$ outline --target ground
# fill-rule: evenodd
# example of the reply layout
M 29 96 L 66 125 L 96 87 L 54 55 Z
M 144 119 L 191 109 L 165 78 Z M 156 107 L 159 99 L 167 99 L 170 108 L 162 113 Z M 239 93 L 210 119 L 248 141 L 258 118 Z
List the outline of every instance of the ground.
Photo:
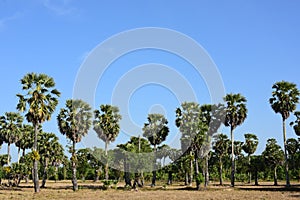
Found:
M 33 191 L 32 183 L 21 183 L 19 188 L 14 188 L 0 187 L 0 199 L 48 199 L 46 200 L 55 199 L 70 199 L 74 200 L 81 199 L 101 199 L 105 200 L 126 199 L 135 200 L 144 199 L 148 200 L 153 199 L 153 200 L 170 199 L 175 200 L 212 199 L 245 199 L 249 200 L 254 199 L 300 199 L 300 184 L 297 182 L 292 183 L 293 187 L 289 188 L 284 188 L 284 182 L 280 182 L 278 186 L 273 186 L 271 182 L 260 183 L 260 186 L 255 186 L 248 184 L 237 183 L 235 188 L 230 187 L 228 183 L 224 186 L 218 186 L 217 184 L 211 183 L 209 187 L 205 189 L 203 188 L 199 191 L 179 184 L 163 187 L 162 184 L 153 188 L 149 186 L 137 190 L 124 190 L 123 183 L 118 183 L 118 189 L 114 189 L 102 190 L 102 186 L 101 182 L 95 183 L 89 181 L 83 182 L 79 182 L 79 191 L 73 192 L 71 188 L 71 181 L 60 181 L 56 183 L 49 181 L 46 183 L 47 188 L 41 189 L 40 193 L 35 194 Z

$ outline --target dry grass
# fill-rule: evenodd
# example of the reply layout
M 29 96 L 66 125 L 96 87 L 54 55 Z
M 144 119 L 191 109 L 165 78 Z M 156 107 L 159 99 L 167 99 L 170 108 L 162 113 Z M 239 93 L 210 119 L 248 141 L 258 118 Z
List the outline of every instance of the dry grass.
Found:
M 128 191 L 124 190 L 121 183 L 118 189 L 101 190 L 101 183 L 84 182 L 79 182 L 80 190 L 76 192 L 71 191 L 71 181 L 62 181 L 55 183 L 52 180 L 47 183 L 47 188 L 41 189 L 41 193 L 35 194 L 33 191 L 32 184 L 21 183 L 20 188 L 8 188 L 2 187 L 0 190 L 0 199 L 48 199 L 46 200 L 55 199 L 70 199 L 74 200 L 83 199 L 104 199 L 102 200 L 126 199 L 135 200 L 144 199 L 148 200 L 153 199 L 170 199 L 174 200 L 178 199 L 182 200 L 205 199 L 243 199 L 247 200 L 254 199 L 300 199 L 300 185 L 294 182 L 294 186 L 288 189 L 284 187 L 284 183 L 281 183 L 281 186 L 272 186 L 272 183 L 264 183 L 259 186 L 255 186 L 244 184 L 238 184 L 234 189 L 228 186 L 217 186 L 212 184 L 207 189 L 203 189 L 200 191 L 196 191 L 192 188 L 190 188 L 180 185 L 169 186 L 165 188 L 158 186 L 154 188 L 147 186 L 137 191 L 132 190 Z

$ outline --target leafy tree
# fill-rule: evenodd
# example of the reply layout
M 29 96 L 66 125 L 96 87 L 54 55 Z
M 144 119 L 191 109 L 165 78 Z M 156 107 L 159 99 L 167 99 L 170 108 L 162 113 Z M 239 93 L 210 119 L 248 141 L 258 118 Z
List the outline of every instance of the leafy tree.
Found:
M 120 131 L 120 127 L 119 122 L 121 119 L 121 114 L 120 116 L 118 107 L 113 106 L 109 105 L 101 105 L 99 110 L 95 110 L 94 113 L 95 119 L 93 122 L 95 132 L 97 133 L 99 138 L 105 142 L 105 156 L 107 157 L 108 156 L 107 152 L 109 143 L 115 141 L 115 140 L 118 135 Z M 109 178 L 108 158 L 106 158 L 106 162 L 105 171 L 105 179 L 108 180 Z
M 202 114 L 200 104 L 193 102 L 185 102 L 181 104 L 181 108 L 177 108 L 176 113 L 176 122 L 175 120 L 176 125 L 179 129 L 182 134 L 181 139 L 181 149 L 185 154 L 189 153 L 190 155 L 188 156 L 190 160 L 189 184 L 192 185 L 193 173 L 193 161 L 195 157 L 196 171 L 196 177 L 199 173 L 198 164 L 199 150 L 202 149 L 205 139 L 205 133 L 207 133 L 208 127 L 206 123 L 205 119 Z M 197 183 L 197 190 L 201 186 Z M 193 154 L 196 153 L 196 156 Z
M 72 155 L 71 159 L 72 165 L 72 177 L 73 189 L 74 191 L 78 190 L 77 180 L 76 175 L 76 166 L 77 162 L 76 151 L 76 143 L 80 142 L 81 140 L 88 132 L 92 122 L 91 119 L 92 118 L 91 107 L 85 102 L 81 100 L 74 100 L 70 99 L 66 101 L 66 108 L 62 108 L 57 118 L 58 122 L 58 126 L 61 133 L 71 140 L 72 144 L 71 151 Z
M 152 182 L 151 187 L 155 186 L 156 178 L 156 169 L 155 165 L 156 161 L 156 157 L 157 145 L 161 144 L 166 138 L 169 132 L 169 129 L 167 125 L 168 123 L 167 119 L 162 115 L 160 114 L 149 114 L 147 120 L 148 118 L 148 122 L 144 124 L 143 131 L 143 136 L 147 138 L 151 145 L 153 145 L 154 149 L 154 165 Z
M 226 113 L 225 122 L 225 126 L 230 127 L 231 143 L 231 154 L 232 152 L 231 159 L 231 186 L 234 187 L 235 175 L 235 165 L 234 144 L 234 133 L 233 133 L 235 128 L 240 125 L 244 122 L 247 116 L 246 100 L 245 96 L 244 98 L 241 94 L 228 94 L 223 98 L 226 102 L 226 109 L 225 107 Z
M 80 149 L 76 152 L 77 160 L 78 160 L 77 171 L 81 176 L 81 178 L 84 182 L 89 171 L 93 170 L 92 169 L 89 162 L 90 162 L 91 156 L 90 154 L 91 150 L 87 148 L 83 148 L 85 149 Z
M 13 112 L 6 112 L 5 115 L 0 117 L 0 121 L 1 127 L 0 131 L 3 141 L 7 143 L 7 153 L 8 157 L 7 161 L 7 165 L 10 166 L 10 158 L 11 160 L 10 152 L 10 145 L 18 141 L 20 137 L 21 132 L 20 130 L 22 126 L 23 118 L 19 113 Z
M 227 136 L 223 134 L 218 134 L 217 136 L 216 134 L 215 141 L 213 147 L 214 150 L 217 157 L 218 157 L 219 163 L 219 175 L 220 185 L 223 185 L 223 160 L 227 153 L 229 146 L 229 140 Z
M 294 114 L 296 118 L 296 119 L 295 121 L 290 123 L 291 126 L 293 126 L 293 128 L 297 136 L 300 136 L 300 112 L 298 111 L 297 110 Z
M 49 165 L 53 165 L 57 158 L 61 157 L 65 154 L 63 152 L 64 150 L 61 144 L 59 143 L 58 138 L 54 133 L 41 133 L 40 136 L 39 141 L 39 145 L 40 163 L 42 164 L 43 172 L 43 176 L 41 188 L 45 188 L 46 181 L 48 177 L 48 171 L 49 171 L 48 167 Z
M 18 146 L 18 164 L 21 156 L 20 153 L 22 149 L 22 156 L 25 156 L 25 150 L 33 147 L 34 139 L 34 129 L 32 125 L 27 124 L 23 124 L 20 131 L 21 133 L 21 135 L 18 141 L 15 144 L 17 148 Z
M 265 164 L 264 159 L 262 155 L 255 155 L 253 156 L 252 156 L 251 160 L 250 169 L 253 174 L 254 174 L 255 184 L 256 186 L 260 185 L 258 183 L 258 173 L 262 171 L 264 171 L 265 167 Z
M 249 133 L 248 133 L 244 135 L 245 137 L 245 141 L 242 147 L 243 151 L 248 155 L 248 163 L 249 167 L 248 178 L 248 183 L 251 183 L 251 173 L 250 169 L 251 161 L 251 155 L 254 154 L 257 148 L 258 144 L 258 139 L 256 135 Z
M 267 142 L 265 149 L 262 153 L 262 155 L 264 158 L 266 163 L 273 168 L 274 172 L 274 185 L 278 186 L 277 179 L 277 167 L 283 163 L 284 159 L 284 153 L 281 148 L 277 143 L 276 139 L 272 138 L 273 139 L 268 139 Z
M 17 94 L 19 101 L 17 105 L 17 109 L 22 112 L 28 111 L 25 115 L 28 122 L 32 123 L 35 132 L 34 137 L 33 151 L 36 156 L 37 152 L 38 146 L 37 141 L 38 129 L 39 125 L 46 121 L 50 120 L 51 116 L 55 109 L 58 103 L 57 97 L 60 97 L 60 92 L 56 89 L 52 89 L 56 86 L 53 78 L 48 76 L 45 74 L 41 74 L 29 73 L 24 76 L 21 80 L 22 88 L 25 92 L 25 94 Z M 34 188 L 35 192 L 39 192 L 38 163 L 37 155 L 35 160 L 34 158 L 33 170 L 34 178 Z
M 295 170 L 296 165 L 295 164 L 295 160 L 297 156 L 297 153 L 300 149 L 300 145 L 298 141 L 294 138 L 289 138 L 288 140 L 287 138 L 286 145 L 286 149 L 288 153 L 289 158 L 291 161 L 292 165 L 292 169 Z

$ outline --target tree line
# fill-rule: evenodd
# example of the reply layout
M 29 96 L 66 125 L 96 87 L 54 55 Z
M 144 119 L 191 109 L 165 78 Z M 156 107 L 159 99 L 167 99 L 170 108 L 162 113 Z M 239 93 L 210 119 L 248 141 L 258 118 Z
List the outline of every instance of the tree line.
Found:
M 143 187 L 145 181 L 151 181 L 151 186 L 155 187 L 157 179 L 171 185 L 173 180 L 181 181 L 190 186 L 196 181 L 196 188 L 200 189 L 201 182 L 205 187 L 213 180 L 218 180 L 221 186 L 224 179 L 232 181 L 230 186 L 234 187 L 236 180 L 251 183 L 252 175 L 257 186 L 259 179 L 268 180 L 272 177 L 276 186 L 278 177 L 286 180 L 286 186 L 290 186 L 290 176 L 294 179 L 299 179 L 300 171 L 300 141 L 293 138 L 286 139 L 286 121 L 293 113 L 297 119 L 289 124 L 300 137 L 300 112 L 296 111 L 300 93 L 295 84 L 285 81 L 277 82 L 272 86 L 273 90 L 269 102 L 275 113 L 279 113 L 282 117 L 283 135 L 284 144 L 282 149 L 274 138 L 268 139 L 265 149 L 261 155 L 254 155 L 259 141 L 257 136 L 252 133 L 245 133 L 245 141 L 234 141 L 234 130 L 246 120 L 247 114 L 246 98 L 240 94 L 227 94 L 224 98 L 224 103 L 212 105 L 208 104 L 201 105 L 196 102 L 183 102 L 175 111 L 176 118 L 175 123 L 181 134 L 181 149 L 174 149 L 163 143 L 169 135 L 168 121 L 164 115 L 156 113 L 148 114 L 147 120 L 142 129 L 142 137 L 131 137 L 129 141 L 123 144 L 118 144 L 116 149 L 108 149 L 109 144 L 115 141 L 120 131 L 120 123 L 121 117 L 118 107 L 111 105 L 103 104 L 93 111 L 89 104 L 79 99 L 68 99 L 65 103 L 65 107 L 60 109 L 59 113 L 56 117 L 59 132 L 65 136 L 71 144 L 66 146 L 71 155 L 70 159 L 64 154 L 65 149 L 60 143 L 56 134 L 44 132 L 42 126 L 45 121 L 49 121 L 57 107 L 59 98 L 61 93 L 56 89 L 54 79 L 45 74 L 28 73 L 21 80 L 22 91 L 17 96 L 19 100 L 15 112 L 7 112 L 0 116 L 0 144 L 7 143 L 7 154 L 0 155 L 0 178 L 8 179 L 8 184 L 18 186 L 23 179 L 27 182 L 32 179 L 35 192 L 40 192 L 39 177 L 43 177 L 41 187 L 45 187 L 47 179 L 61 180 L 66 179 L 71 179 L 74 191 L 78 190 L 77 179 L 92 179 L 96 181 L 102 178 L 104 187 L 124 179 L 126 187 Z M 85 137 L 91 128 L 96 132 L 98 136 L 105 144 L 105 149 L 93 148 L 77 149 L 75 145 Z M 11 164 L 10 147 L 13 143 L 18 149 L 18 157 L 17 162 Z M 217 132 L 222 124 L 230 129 L 230 139 L 227 135 Z

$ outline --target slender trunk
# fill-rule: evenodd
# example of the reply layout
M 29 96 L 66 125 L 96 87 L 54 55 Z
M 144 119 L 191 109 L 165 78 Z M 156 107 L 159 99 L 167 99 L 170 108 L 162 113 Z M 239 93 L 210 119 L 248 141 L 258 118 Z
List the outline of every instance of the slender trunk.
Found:
M 7 146 L 7 156 L 8 154 L 7 161 L 7 165 L 10 166 L 10 144 L 8 141 Z
M 193 176 L 193 162 L 192 155 L 193 157 L 192 152 L 191 150 L 190 153 L 190 166 L 189 181 L 189 186 L 192 186 Z
M 256 186 L 260 185 L 258 183 L 258 172 L 259 171 L 255 170 L 255 186 Z
M 109 178 L 109 173 L 108 169 L 109 171 L 108 166 L 108 140 L 106 140 L 105 143 L 105 154 L 106 158 L 105 173 L 105 180 L 108 180 Z
M 75 144 L 76 144 L 74 140 L 73 142 L 72 157 L 72 177 L 73 191 L 77 191 L 78 189 L 77 181 L 76 172 L 76 159 Z
M 153 174 L 151 187 L 154 187 L 156 184 L 156 145 L 154 145 L 154 159 L 153 166 L 153 170 L 152 174 Z
M 285 162 L 285 168 L 286 182 L 286 186 L 289 187 L 290 187 L 289 173 L 288 160 L 287 156 L 286 141 L 286 132 L 285 121 L 283 117 L 283 132 L 284 146 Z
M 99 179 L 100 174 L 102 170 L 102 166 L 98 166 L 100 167 L 95 171 L 95 175 L 94 182 L 97 182 Z
M 166 184 L 171 185 L 172 185 L 172 176 L 173 174 L 171 168 L 168 172 L 168 183 Z
M 22 148 L 18 147 L 18 158 L 17 163 L 19 164 L 20 163 L 20 159 L 21 149 Z
M 209 183 L 209 178 L 208 163 L 209 159 L 208 155 L 209 157 L 208 153 L 205 158 L 205 182 L 204 186 L 207 187 Z
M 188 185 L 188 178 L 189 180 L 188 175 L 188 171 L 186 169 L 185 174 L 185 185 Z
M 196 189 L 199 190 L 200 188 L 200 182 L 198 180 L 199 171 L 199 167 L 198 158 L 197 159 L 198 155 L 196 153 L 195 158 L 195 170 L 196 184 Z
M 220 185 L 223 185 L 223 176 L 222 178 L 223 174 L 222 176 L 223 168 L 222 157 L 220 157 L 219 160 L 219 175 Z
M 34 186 L 34 190 L 37 194 L 40 190 L 39 184 L 38 169 L 38 161 L 35 157 L 33 165 L 33 178 Z M 37 145 L 38 129 L 39 124 L 37 123 L 35 123 L 34 126 L 34 141 L 33 148 L 34 152 L 37 152 Z
M 248 155 L 248 182 L 250 185 L 251 181 L 251 158 L 249 153 Z
M 275 166 L 274 169 L 274 186 L 277 186 L 278 185 L 277 178 L 277 166 Z
M 56 165 L 55 168 L 55 184 L 57 182 L 58 178 L 58 165 Z
M 233 131 L 233 127 L 231 127 L 231 145 L 232 155 L 231 159 L 232 163 L 231 170 L 231 186 L 234 187 L 235 181 L 235 162 L 234 147 L 234 138 Z
M 132 186 L 130 178 L 129 165 L 129 163 L 127 163 L 127 159 L 125 156 L 124 165 L 124 174 L 125 182 L 125 186 L 129 186 L 132 187 Z
M 43 173 L 43 178 L 41 188 L 45 188 L 45 186 L 47 178 L 48 163 L 48 159 L 50 159 L 46 157 L 45 159 L 45 163 Z
M 25 153 L 25 148 L 23 148 L 22 151 L 22 157 L 24 157 L 26 152 Z

